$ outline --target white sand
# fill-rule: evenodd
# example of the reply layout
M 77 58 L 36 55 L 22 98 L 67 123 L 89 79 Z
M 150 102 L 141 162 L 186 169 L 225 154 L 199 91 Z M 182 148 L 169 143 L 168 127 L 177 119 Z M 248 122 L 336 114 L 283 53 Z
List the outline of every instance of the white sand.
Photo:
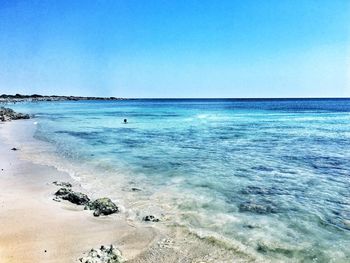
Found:
M 123 255 L 127 258 L 132 258 L 150 245 L 157 235 L 153 227 L 137 227 L 129 225 L 122 214 L 96 218 L 92 215 L 91 211 L 84 211 L 82 207 L 65 202 L 58 203 L 52 200 L 53 194 L 59 187 L 53 185 L 52 181 L 72 181 L 68 175 L 53 168 L 29 163 L 18 158 L 19 151 L 11 151 L 12 146 L 0 141 L 0 227 L 0 262 L 73 262 L 93 247 L 97 248 L 101 245 L 115 243 L 123 251 Z M 2 124 L 0 128 L 7 128 Z M 78 186 L 72 188 L 78 189 Z

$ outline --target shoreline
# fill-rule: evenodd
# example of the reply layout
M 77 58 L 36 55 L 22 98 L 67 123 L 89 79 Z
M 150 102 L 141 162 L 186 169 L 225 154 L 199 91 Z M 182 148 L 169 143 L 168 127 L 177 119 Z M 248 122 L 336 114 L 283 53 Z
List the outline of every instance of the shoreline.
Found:
M 21 157 L 21 145 L 15 145 L 16 139 L 12 136 L 4 140 L 4 134 L 0 133 L 0 154 L 3 161 L 1 166 L 0 186 L 4 189 L 0 194 L 2 213 L 0 217 L 0 223 L 3 227 L 0 231 L 0 262 L 80 262 L 79 258 L 86 255 L 91 249 L 98 249 L 101 245 L 108 246 L 112 244 L 121 251 L 123 258 L 128 262 L 207 262 L 240 262 L 255 261 L 237 248 L 231 247 L 224 249 L 225 246 L 213 238 L 203 238 L 179 226 L 166 222 L 152 223 L 129 219 L 127 210 L 107 216 L 93 217 L 93 211 L 85 210 L 83 206 L 77 206 L 67 201 L 57 202 L 53 201 L 54 194 L 60 187 L 54 185 L 53 181 L 67 182 L 71 183 L 74 191 L 87 192 L 71 175 L 54 167 L 35 163 Z M 25 127 L 25 122 L 32 122 L 33 119 L 15 121 L 15 126 L 10 122 L 0 123 L 0 128 L 3 132 L 7 129 L 12 129 L 10 134 L 16 134 L 15 130 Z M 11 147 L 19 147 L 19 151 L 11 151 Z
M 118 244 L 118 248 L 123 249 L 123 256 L 127 259 L 132 259 L 139 253 L 147 248 L 156 239 L 157 231 L 152 227 L 145 227 L 141 228 L 135 225 L 128 224 L 123 214 L 118 214 L 96 218 L 92 215 L 92 211 L 84 211 L 83 207 L 75 205 L 65 201 L 60 203 L 52 201 L 54 192 L 60 188 L 52 184 L 53 181 L 68 181 L 72 183 L 75 190 L 82 190 L 79 185 L 67 174 L 51 167 L 31 163 L 20 159 L 17 151 L 11 151 L 11 145 L 0 141 L 0 154 L 2 158 L 0 182 L 2 190 L 0 194 L 2 213 L 0 217 L 0 223 L 2 227 L 0 231 L 0 257 L 2 262 L 75 262 L 92 248 L 98 248 L 102 245 Z M 0 129 L 6 129 L 6 123 L 2 123 Z
M 40 95 L 36 94 L 30 95 L 23 95 L 19 94 L 13 95 L 2 94 L 1 96 L 0 94 L 0 103 L 10 103 L 31 102 L 41 102 L 48 101 L 46 102 L 54 101 L 52 102 L 65 101 L 89 101 L 93 100 L 100 101 L 113 101 L 126 100 L 126 98 L 108 97 L 95 97 L 77 96 L 73 96 L 51 95 Z

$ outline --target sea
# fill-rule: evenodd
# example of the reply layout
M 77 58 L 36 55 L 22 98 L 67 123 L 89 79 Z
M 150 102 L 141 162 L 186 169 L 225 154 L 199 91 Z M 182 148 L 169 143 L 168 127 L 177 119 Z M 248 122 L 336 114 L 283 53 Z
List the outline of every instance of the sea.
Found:
M 113 197 L 129 216 L 136 220 L 147 214 L 153 214 L 162 219 L 160 223 L 182 226 L 200 237 L 220 240 L 256 257 L 267 261 L 296 262 L 350 262 L 350 99 L 334 99 L 140 99 L 113 101 L 77 101 L 17 103 L 7 105 L 17 111 L 36 115 L 30 122 L 34 125 L 30 135 L 33 140 L 25 139 L 21 145 L 28 158 L 37 163 L 52 165 L 67 172 L 85 188 L 96 195 L 105 195 Z

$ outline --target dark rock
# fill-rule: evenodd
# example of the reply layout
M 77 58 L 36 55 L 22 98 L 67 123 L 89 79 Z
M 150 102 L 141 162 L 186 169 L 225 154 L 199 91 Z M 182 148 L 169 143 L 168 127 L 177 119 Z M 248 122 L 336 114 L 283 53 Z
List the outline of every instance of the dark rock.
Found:
M 137 191 L 141 191 L 141 189 L 133 187 L 133 188 L 130 189 L 135 192 Z
M 54 200 L 52 201 L 61 202 L 61 199 L 56 196 L 52 199 Z
M 83 263 L 120 263 L 125 262 L 122 256 L 120 251 L 112 245 L 108 247 L 103 246 L 102 245 L 100 249 L 91 249 L 85 257 L 79 258 L 79 261 Z
M 69 183 L 67 182 L 63 182 L 55 181 L 52 183 L 57 186 L 68 187 L 69 188 L 73 186 Z
M 250 201 L 240 204 L 239 209 L 240 212 L 250 212 L 259 214 L 263 214 L 276 213 L 276 209 L 272 205 L 266 204 L 260 204 L 253 202 Z
M 30 119 L 30 116 L 28 114 L 16 113 L 12 116 L 12 120 L 25 119 Z
M 107 215 L 108 215 L 119 212 L 119 210 L 116 204 L 111 201 L 111 199 L 107 198 L 100 198 L 89 204 L 88 203 L 87 207 L 92 210 L 96 210 L 94 212 L 94 216 Z
M 13 110 L 9 108 L 1 107 L 0 110 L 0 120 L 2 121 L 6 121 L 22 119 L 29 119 L 30 117 L 31 116 L 27 114 L 17 113 Z
M 64 196 L 69 194 L 72 190 L 70 189 L 65 188 L 61 188 L 54 194 L 57 196 Z
M 143 218 L 142 220 L 146 222 L 159 222 L 160 220 L 152 215 L 148 215 L 144 217 Z
M 78 192 L 72 192 L 67 195 L 68 196 L 63 196 L 62 199 L 70 201 L 72 203 L 79 205 L 83 205 L 87 204 L 90 200 L 88 196 L 82 193 Z
M 10 149 L 13 151 L 16 151 L 20 149 L 13 147 L 15 148 Z
M 256 228 L 252 225 L 250 224 L 246 224 L 242 226 L 245 228 L 249 229 L 253 229 Z
M 79 192 L 75 192 L 70 189 L 66 188 L 60 188 L 55 194 L 56 196 L 62 199 L 78 205 L 84 205 L 88 204 L 90 200 L 88 196 L 84 194 Z

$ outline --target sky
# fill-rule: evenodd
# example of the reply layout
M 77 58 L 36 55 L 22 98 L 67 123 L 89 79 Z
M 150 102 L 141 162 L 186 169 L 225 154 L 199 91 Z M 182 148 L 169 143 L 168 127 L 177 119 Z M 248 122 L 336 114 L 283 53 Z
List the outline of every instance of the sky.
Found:
M 189 98 L 294 97 L 350 97 L 350 0 L 222 0 L 218 1 L 164 0 L 104 0 L 87 1 L 83 0 L 0 0 L 0 94 L 44 94 L 96 96 L 110 96 L 136 98 Z

